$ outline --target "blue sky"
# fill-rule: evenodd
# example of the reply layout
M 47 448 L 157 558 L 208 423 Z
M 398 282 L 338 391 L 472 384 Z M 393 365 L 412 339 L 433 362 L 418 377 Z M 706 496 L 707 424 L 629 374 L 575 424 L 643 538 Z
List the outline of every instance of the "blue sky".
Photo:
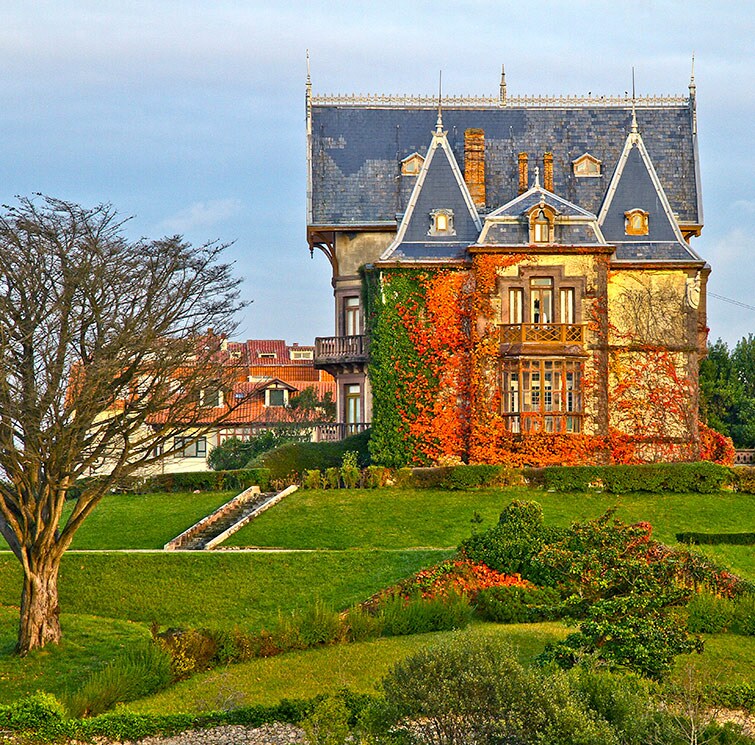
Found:
M 39 192 L 90 205 L 107 201 L 132 218 L 127 227 L 132 237 L 181 233 L 196 244 L 212 238 L 234 243 L 228 253 L 244 279 L 243 294 L 252 303 L 241 319 L 238 338 L 280 338 L 309 344 L 316 335 L 331 335 L 333 322 L 329 266 L 321 254 L 310 260 L 305 237 L 305 144 L 304 113 L 305 49 L 310 48 L 315 93 L 434 93 L 441 68 L 447 94 L 496 94 L 501 62 L 506 65 L 509 94 L 620 94 L 631 88 L 631 67 L 635 67 L 638 94 L 685 94 L 695 52 L 705 229 L 692 246 L 712 265 L 711 291 L 755 307 L 755 150 L 752 143 L 755 117 L 755 6 L 745 0 L 729 3 L 640 0 L 630 3 L 457 0 L 381 3 L 355 1 L 307 2 L 204 1 L 5 0 L 0 38 L 0 202 Z M 732 342 L 755 331 L 755 312 L 709 298 L 710 336 Z

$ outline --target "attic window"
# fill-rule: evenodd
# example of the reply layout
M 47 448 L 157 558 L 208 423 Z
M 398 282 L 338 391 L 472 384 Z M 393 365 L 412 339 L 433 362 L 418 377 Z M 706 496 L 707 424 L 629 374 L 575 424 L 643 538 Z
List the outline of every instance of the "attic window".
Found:
M 553 229 L 552 231 L 553 216 L 552 213 L 541 205 L 530 212 L 530 239 L 532 243 L 545 244 L 552 242 Z
M 414 153 L 401 161 L 401 175 L 414 176 L 418 175 L 424 162 L 424 158 L 417 153 Z
M 640 236 L 649 234 L 648 212 L 640 209 L 634 209 L 624 213 L 625 217 L 625 231 L 626 235 Z
M 310 350 L 303 350 L 291 350 L 290 356 L 292 360 L 309 360 L 313 359 L 313 352 Z
M 438 209 L 430 212 L 431 225 L 428 234 L 432 236 L 445 235 L 455 235 L 453 219 L 453 211 L 449 209 Z
M 277 356 L 275 352 L 260 352 L 259 354 L 259 358 L 264 359 L 275 359 Z
M 597 177 L 601 176 L 601 161 L 588 153 L 585 153 L 577 159 L 573 161 L 573 172 L 576 177 Z

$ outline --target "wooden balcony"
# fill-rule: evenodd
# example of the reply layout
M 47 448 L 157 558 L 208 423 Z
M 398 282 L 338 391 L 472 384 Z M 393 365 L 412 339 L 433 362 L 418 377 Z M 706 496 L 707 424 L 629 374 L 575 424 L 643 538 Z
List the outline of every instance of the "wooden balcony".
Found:
M 315 340 L 314 367 L 318 369 L 324 369 L 334 374 L 353 371 L 354 372 L 362 371 L 368 360 L 368 338 L 362 334 L 354 336 L 318 337 Z
M 500 324 L 500 343 L 507 345 L 535 344 L 542 345 L 584 345 L 585 325 L 581 324 Z

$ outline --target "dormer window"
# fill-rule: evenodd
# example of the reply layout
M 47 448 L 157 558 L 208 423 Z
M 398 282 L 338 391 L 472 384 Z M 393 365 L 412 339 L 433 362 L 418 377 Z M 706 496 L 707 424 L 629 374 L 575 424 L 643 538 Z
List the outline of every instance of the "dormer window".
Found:
M 551 210 L 541 204 L 531 211 L 530 216 L 530 239 L 531 243 L 542 244 L 552 243 L 553 239 L 553 222 L 554 216 Z
M 278 355 L 274 352 L 260 352 L 258 356 L 259 356 L 260 359 L 276 359 Z
M 624 213 L 625 217 L 625 231 L 626 235 L 639 236 L 648 235 L 649 231 L 648 212 L 640 209 L 634 209 Z
M 421 169 L 425 159 L 419 154 L 415 152 L 401 161 L 401 174 L 408 176 L 417 176 Z
M 438 209 L 430 212 L 431 225 L 428 234 L 432 236 L 443 235 L 455 235 L 453 220 L 453 211 L 449 209 Z
M 601 161 L 588 153 L 586 153 L 573 161 L 573 172 L 576 177 L 597 177 L 601 176 Z

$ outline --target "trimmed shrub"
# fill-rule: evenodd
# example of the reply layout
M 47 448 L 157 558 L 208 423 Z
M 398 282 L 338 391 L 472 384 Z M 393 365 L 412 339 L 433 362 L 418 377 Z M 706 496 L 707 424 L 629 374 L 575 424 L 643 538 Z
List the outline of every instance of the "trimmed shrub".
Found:
M 680 543 L 698 545 L 755 545 L 755 533 L 710 533 L 684 532 L 676 534 L 676 540 Z
M 731 600 L 717 596 L 708 592 L 699 592 L 691 599 L 687 607 L 688 613 L 687 628 L 692 633 L 720 633 L 727 630 L 734 617 L 734 604 Z
M 109 710 L 119 703 L 129 702 L 156 692 L 168 686 L 173 678 L 170 653 L 154 644 L 149 644 L 142 648 L 130 651 L 117 658 L 100 670 L 93 673 L 80 689 L 67 697 L 67 708 L 74 717 L 94 716 Z
M 361 468 L 369 465 L 369 454 L 368 450 L 369 430 L 347 438 L 339 442 L 297 443 L 287 444 L 263 454 L 256 459 L 255 466 L 269 468 L 272 480 L 285 480 L 299 477 L 305 470 L 314 469 L 323 470 L 333 467 L 340 467 L 345 452 L 354 451 L 358 453 L 357 464 Z
M 202 491 L 224 491 L 237 489 L 242 490 L 257 484 L 263 492 L 269 488 L 271 475 L 269 470 L 264 468 L 248 468 L 237 470 L 160 474 L 148 477 L 139 490 L 140 493 Z
M 553 588 L 528 588 L 517 586 L 485 588 L 479 592 L 475 601 L 475 611 L 485 619 L 499 623 L 530 623 L 548 620 L 554 620 L 562 616 L 560 592 Z
M 708 461 L 693 463 L 666 463 L 635 465 L 589 466 L 564 467 L 554 466 L 541 469 L 525 469 L 525 476 L 530 483 L 558 491 L 587 491 L 592 485 L 600 485 L 606 491 L 612 493 L 645 492 L 679 492 L 712 493 L 718 491 L 731 480 L 731 469 Z
M 495 465 L 477 464 L 473 465 L 462 465 L 452 467 L 442 485 L 449 489 L 468 489 L 488 487 L 502 487 L 514 485 L 521 481 L 521 477 L 518 472 L 505 466 Z
M 482 563 L 499 572 L 509 575 L 517 574 L 539 585 L 553 585 L 555 573 L 534 562 L 534 558 L 546 542 L 557 540 L 562 532 L 557 529 L 544 527 L 542 509 L 538 502 L 514 500 L 501 513 L 498 524 L 485 531 L 474 534 L 460 544 L 459 551 L 463 556 L 476 563 Z

